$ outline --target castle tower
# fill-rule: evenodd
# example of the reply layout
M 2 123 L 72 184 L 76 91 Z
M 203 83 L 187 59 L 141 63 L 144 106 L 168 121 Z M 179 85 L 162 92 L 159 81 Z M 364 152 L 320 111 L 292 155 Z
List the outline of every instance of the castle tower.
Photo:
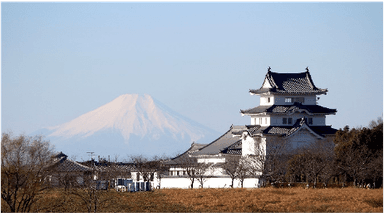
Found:
M 262 152 L 267 153 L 267 146 L 268 140 L 289 140 L 291 148 L 296 148 L 315 140 L 321 140 L 334 135 L 337 130 L 330 126 L 326 126 L 326 116 L 336 114 L 337 110 L 318 105 L 317 101 L 322 94 L 327 94 L 328 90 L 317 88 L 314 84 L 308 69 L 304 72 L 298 73 L 282 73 L 272 72 L 269 68 L 264 80 L 260 89 L 250 89 L 250 95 L 260 95 L 260 106 L 245 110 L 240 110 L 242 115 L 250 116 L 251 120 L 251 125 L 247 126 L 248 130 L 243 132 L 242 141 L 242 155 L 253 155 L 258 149 L 257 145 L 264 147 Z

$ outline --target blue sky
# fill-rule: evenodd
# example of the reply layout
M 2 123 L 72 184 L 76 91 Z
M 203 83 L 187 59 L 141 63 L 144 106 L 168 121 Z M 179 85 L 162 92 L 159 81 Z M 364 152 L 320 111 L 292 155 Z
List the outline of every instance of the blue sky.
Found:
M 259 96 L 250 96 L 248 90 L 260 88 L 269 65 L 276 72 L 303 72 L 308 65 L 316 87 L 328 88 L 328 94 L 320 96 L 319 105 L 338 109 L 338 114 L 327 116 L 327 124 L 339 129 L 348 124 L 352 127 L 367 126 L 369 121 L 383 115 L 383 11 L 381 2 L 370 3 L 252 3 L 1 3 L 1 41 L 2 45 L 1 100 L 2 132 L 12 130 L 15 134 L 24 133 L 28 134 L 41 128 L 62 124 L 113 100 L 120 95 L 128 93 L 148 94 L 183 115 L 220 132 L 226 131 L 232 125 L 250 124 L 250 117 L 242 117 L 238 111 L 259 105 Z

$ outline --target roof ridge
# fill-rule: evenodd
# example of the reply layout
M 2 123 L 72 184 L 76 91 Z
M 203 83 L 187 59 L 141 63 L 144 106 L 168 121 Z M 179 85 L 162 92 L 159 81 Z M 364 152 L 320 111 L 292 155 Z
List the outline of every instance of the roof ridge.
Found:
M 92 169 L 92 168 L 84 165 L 75 161 L 69 159 L 65 159 L 72 162 L 80 166 L 88 169 Z

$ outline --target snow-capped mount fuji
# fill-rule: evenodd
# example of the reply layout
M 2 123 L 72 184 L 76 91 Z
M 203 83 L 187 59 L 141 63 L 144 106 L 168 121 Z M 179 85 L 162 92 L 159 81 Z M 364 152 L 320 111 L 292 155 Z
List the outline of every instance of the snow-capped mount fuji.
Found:
M 158 101 L 153 99 L 150 95 L 126 94 L 118 97 L 112 101 L 94 110 L 84 114 L 64 124 L 42 130 L 50 141 L 54 144 L 57 151 L 62 151 L 68 155 L 74 155 L 83 158 L 87 156 L 86 152 L 93 152 L 97 155 L 104 156 L 113 156 L 117 155 L 124 158 L 128 155 L 134 155 L 141 154 L 149 156 L 166 154 L 171 155 L 185 150 L 190 146 L 192 142 L 203 143 L 208 143 L 218 135 L 216 131 L 212 130 L 177 113 Z

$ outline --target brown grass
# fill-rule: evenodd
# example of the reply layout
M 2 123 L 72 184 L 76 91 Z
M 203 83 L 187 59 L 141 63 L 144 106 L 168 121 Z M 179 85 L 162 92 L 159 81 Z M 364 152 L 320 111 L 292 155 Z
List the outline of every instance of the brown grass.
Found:
M 352 188 L 314 189 L 305 189 L 299 187 L 295 188 L 276 188 L 242 189 L 168 189 L 156 190 L 152 192 L 138 192 L 134 193 L 109 191 L 105 196 L 112 198 L 103 203 L 99 210 L 106 212 L 195 212 L 199 211 L 208 212 L 249 212 L 253 211 L 260 212 L 335 212 L 383 212 L 383 189 L 378 189 L 372 190 Z M 87 211 L 84 205 L 81 201 L 72 196 L 63 195 L 62 191 L 57 189 L 48 192 L 38 203 L 40 211 Z M 2 211 L 6 211 L 6 207 L 2 201 Z M 32 211 L 39 211 L 36 205 Z M 65 203 L 61 202 L 65 199 Z
M 345 212 L 383 212 L 383 193 L 382 189 L 378 190 L 370 190 L 349 188 L 341 189 L 310 189 L 294 188 L 288 189 L 262 188 L 260 189 L 214 189 L 184 190 L 164 190 L 162 193 L 166 194 L 169 202 L 193 207 L 195 211 L 230 211 L 239 212 L 262 211 L 273 212 L 277 211 L 282 212 L 302 212 L 306 211 L 317 212 L 328 212 L 332 211 Z

